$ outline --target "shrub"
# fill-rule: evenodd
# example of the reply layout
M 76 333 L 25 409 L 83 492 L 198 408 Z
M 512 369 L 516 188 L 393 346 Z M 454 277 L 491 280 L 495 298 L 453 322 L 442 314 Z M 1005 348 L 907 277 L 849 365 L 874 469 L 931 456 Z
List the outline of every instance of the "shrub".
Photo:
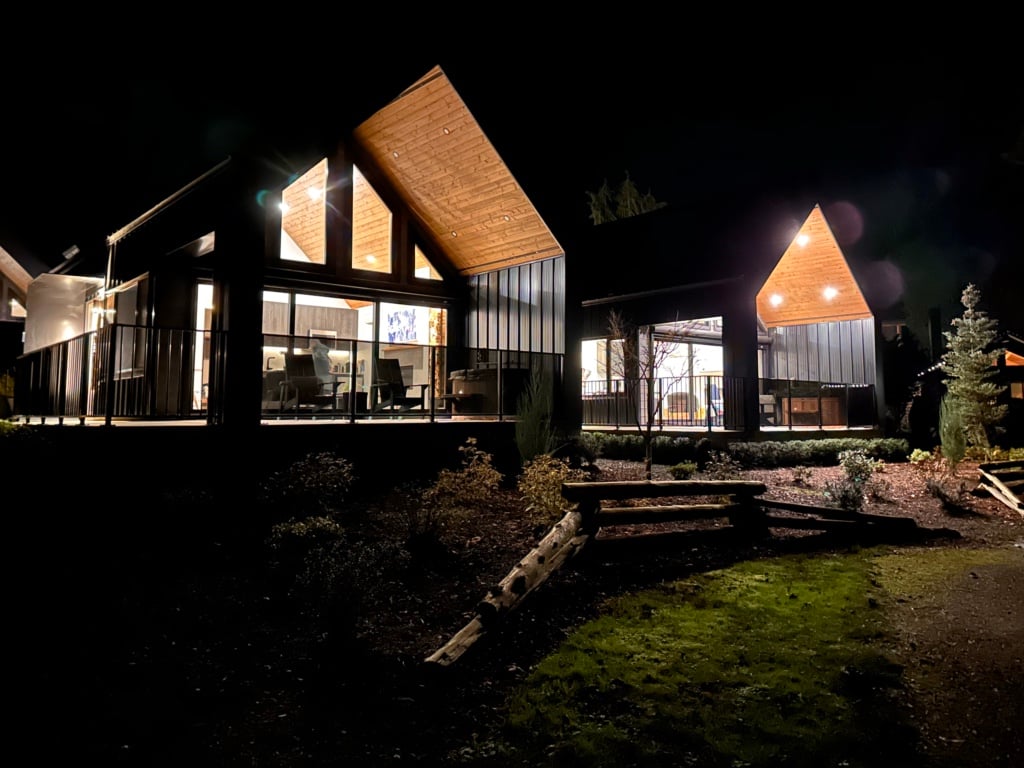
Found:
M 492 466 L 493 456 L 478 448 L 476 438 L 469 437 L 459 450 L 463 455 L 461 466 L 458 470 L 442 469 L 433 484 L 422 491 L 419 502 L 425 507 L 424 517 L 435 522 L 427 533 L 439 534 L 441 528 L 480 507 L 485 507 L 489 499 L 500 487 L 503 475 Z
M 697 464 L 692 462 L 681 462 L 670 467 L 668 471 L 672 478 L 676 480 L 688 480 L 695 474 L 698 468 Z
M 703 472 L 708 479 L 715 480 L 725 480 L 740 478 L 743 466 L 726 451 L 712 451 L 708 460 L 704 467 Z
M 848 511 L 858 512 L 862 509 L 871 476 L 884 464 L 869 456 L 865 450 L 849 450 L 841 453 L 839 459 L 845 475 L 840 481 L 830 481 L 826 483 L 824 493 L 826 498 L 831 500 L 839 507 Z
M 567 461 L 542 454 L 525 464 L 518 480 L 518 490 L 526 504 L 526 509 L 533 521 L 540 523 L 555 522 L 567 513 L 574 505 L 566 501 L 561 492 L 562 484 L 566 482 L 578 482 L 586 478 L 582 470 L 572 468 Z
M 352 465 L 349 461 L 330 452 L 309 453 L 282 470 L 274 473 L 260 486 L 261 498 L 264 502 L 281 509 L 287 517 L 306 517 L 337 514 L 345 505 L 354 483 L 354 475 Z
M 861 438 L 828 438 L 817 440 L 806 440 L 743 442 L 730 443 L 728 451 L 745 468 L 774 468 L 799 465 L 820 466 L 830 466 L 839 462 L 839 456 L 843 451 L 860 450 L 872 457 L 889 462 L 905 461 L 910 450 L 908 442 L 904 439 L 890 438 L 865 439 Z
M 934 454 L 930 451 L 915 448 L 910 455 L 909 460 L 910 463 L 916 465 L 921 465 L 927 462 L 934 460 Z
M 795 485 L 807 487 L 811 484 L 812 470 L 808 467 L 803 465 L 794 466 L 792 473 L 792 480 Z

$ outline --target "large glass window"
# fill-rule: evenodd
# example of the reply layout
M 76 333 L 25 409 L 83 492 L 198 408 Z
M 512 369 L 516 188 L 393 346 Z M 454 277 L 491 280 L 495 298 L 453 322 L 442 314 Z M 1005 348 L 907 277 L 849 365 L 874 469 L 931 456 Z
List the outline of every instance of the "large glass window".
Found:
M 281 208 L 281 259 L 322 265 L 326 263 L 326 194 L 328 175 L 327 159 L 323 159 L 282 191 Z
M 353 165 L 353 198 L 351 267 L 354 269 L 383 273 L 392 273 L 392 213 L 358 169 Z
M 582 379 L 584 394 L 601 394 L 619 389 L 619 387 L 609 385 L 612 381 L 624 379 L 625 365 L 622 339 L 596 339 L 581 342 Z
M 442 280 L 442 277 L 430 262 L 419 246 L 414 246 L 414 274 L 416 278 L 431 280 Z

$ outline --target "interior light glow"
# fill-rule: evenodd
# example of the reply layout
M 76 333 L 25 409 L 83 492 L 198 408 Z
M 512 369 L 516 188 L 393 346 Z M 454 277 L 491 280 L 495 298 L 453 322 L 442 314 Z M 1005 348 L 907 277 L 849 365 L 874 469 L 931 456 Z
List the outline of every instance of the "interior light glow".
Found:
M 366 261 L 371 264 L 375 264 L 377 260 L 374 254 L 367 254 L 366 257 Z
M 775 293 L 770 296 L 769 302 L 774 307 L 780 306 L 783 301 L 783 297 L 779 294 Z
M 797 236 L 796 240 L 797 244 L 803 247 L 809 242 L 809 235 L 801 233 Z
M 825 299 L 830 301 L 838 295 L 838 290 L 831 286 L 827 286 L 823 291 L 823 295 Z

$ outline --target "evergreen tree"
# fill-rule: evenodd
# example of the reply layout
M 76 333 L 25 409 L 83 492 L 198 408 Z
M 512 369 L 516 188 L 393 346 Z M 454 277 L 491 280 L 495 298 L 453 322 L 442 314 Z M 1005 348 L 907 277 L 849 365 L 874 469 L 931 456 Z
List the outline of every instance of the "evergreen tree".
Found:
M 595 226 L 606 222 L 615 220 L 616 217 L 612 209 L 612 194 L 607 180 L 604 180 L 597 193 L 588 191 L 589 203 L 591 211 L 590 216 Z
M 962 294 L 961 301 L 965 309 L 961 317 L 952 320 L 953 331 L 945 331 L 946 350 L 940 362 L 941 370 L 949 377 L 944 380 L 948 395 L 955 400 L 961 416 L 968 446 L 989 447 L 989 429 L 997 426 L 1006 415 L 1007 406 L 998 404 L 998 398 L 1007 388 L 992 381 L 997 374 L 994 363 L 1003 351 L 993 346 L 997 336 L 997 322 L 978 307 L 981 292 L 972 284 L 968 284 Z
M 642 199 L 639 191 L 627 172 L 625 178 L 620 186 L 616 201 L 616 214 L 618 218 L 627 218 L 640 214 L 642 212 Z
M 630 217 L 664 207 L 667 203 L 657 201 L 651 192 L 641 195 L 627 172 L 625 177 L 614 197 L 606 179 L 597 192 L 587 191 L 590 210 L 589 216 L 595 225 Z

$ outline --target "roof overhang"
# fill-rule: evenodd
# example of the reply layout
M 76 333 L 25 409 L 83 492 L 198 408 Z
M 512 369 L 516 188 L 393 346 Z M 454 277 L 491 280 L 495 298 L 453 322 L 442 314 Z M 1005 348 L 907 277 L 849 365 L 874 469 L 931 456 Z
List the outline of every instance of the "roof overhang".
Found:
M 353 131 L 355 145 L 371 159 L 421 225 L 439 251 L 446 255 L 456 272 L 468 276 L 564 255 L 561 247 L 440 67 L 435 67 Z
M 785 326 L 871 318 L 873 315 L 819 206 L 815 205 L 758 293 L 756 299 L 758 315 L 767 327 Z

